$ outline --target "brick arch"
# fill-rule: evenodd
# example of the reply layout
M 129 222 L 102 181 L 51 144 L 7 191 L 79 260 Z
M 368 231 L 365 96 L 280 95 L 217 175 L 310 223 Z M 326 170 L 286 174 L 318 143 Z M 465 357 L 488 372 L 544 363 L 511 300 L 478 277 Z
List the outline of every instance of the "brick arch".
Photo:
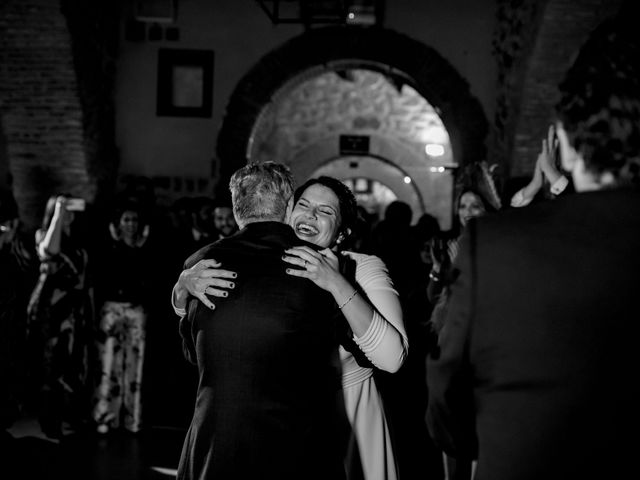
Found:
M 435 50 L 402 34 L 386 29 L 348 26 L 350 27 L 329 27 L 310 30 L 290 40 L 265 56 L 240 80 L 230 98 L 220 131 L 217 144 L 217 155 L 221 163 L 219 187 L 226 187 L 226 179 L 237 169 L 248 161 L 247 154 L 252 130 L 261 112 L 280 88 L 299 73 L 322 67 L 329 69 L 338 62 L 342 65 L 346 62 L 355 67 L 361 64 L 369 68 L 374 65 L 405 80 L 432 105 L 437 109 L 450 137 L 452 149 L 457 163 L 464 164 L 484 158 L 486 153 L 485 140 L 489 127 L 481 106 L 477 99 L 471 95 L 468 82 Z

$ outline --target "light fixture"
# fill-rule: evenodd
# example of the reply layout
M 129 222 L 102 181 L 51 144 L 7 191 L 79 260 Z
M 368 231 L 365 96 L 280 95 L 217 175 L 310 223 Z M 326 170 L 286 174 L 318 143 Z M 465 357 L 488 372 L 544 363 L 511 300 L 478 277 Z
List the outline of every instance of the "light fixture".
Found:
M 256 0 L 260 7 L 274 25 L 281 24 L 303 24 L 308 29 L 311 25 L 324 24 L 339 24 L 369 26 L 380 24 L 384 7 L 384 0 Z
M 403 178 L 405 184 L 410 184 L 411 182 L 411 178 L 409 176 L 405 176 L 404 179 Z
M 381 8 L 380 1 L 376 2 L 372 0 L 361 0 L 355 1 L 347 2 L 352 4 L 346 6 L 347 13 L 346 18 L 346 24 L 351 25 L 356 25 L 371 26 L 377 24 L 379 20 L 379 12 Z
M 431 173 L 442 173 L 446 170 L 444 166 L 433 166 L 429 169 Z
M 443 146 L 439 144 L 430 143 L 425 145 L 425 151 L 427 155 L 434 157 L 436 157 L 444 155 L 445 151 L 444 146 Z

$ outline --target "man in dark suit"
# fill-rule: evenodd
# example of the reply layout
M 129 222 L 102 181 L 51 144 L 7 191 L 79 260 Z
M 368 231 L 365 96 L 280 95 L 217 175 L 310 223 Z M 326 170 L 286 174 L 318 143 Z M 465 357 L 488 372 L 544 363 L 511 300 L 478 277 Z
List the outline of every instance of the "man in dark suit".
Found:
M 292 178 L 286 166 L 272 163 L 246 165 L 233 175 L 230 182 L 234 215 L 241 231 L 205 247 L 186 260 L 185 269 L 204 259 L 216 259 L 226 268 L 237 272 L 233 296 L 217 300 L 214 311 L 195 298 L 191 298 L 180 328 L 187 358 L 198 365 L 199 381 L 194 415 L 184 444 L 177 479 L 310 479 L 327 480 L 343 478 L 337 395 L 340 377 L 334 321 L 335 303 L 330 295 L 307 280 L 286 274 L 282 256 L 287 247 L 304 244 L 284 222 L 292 207 Z
M 427 420 L 432 436 L 446 453 L 459 458 L 478 459 L 475 480 L 624 478 L 637 467 L 640 397 L 637 383 L 638 360 L 637 347 L 640 336 L 640 295 L 637 287 L 640 268 L 640 194 L 637 188 L 640 156 L 640 83 L 637 32 L 608 22 L 592 35 L 562 84 L 557 131 L 563 166 L 571 174 L 576 192 L 541 203 L 472 221 L 467 228 L 456 263 L 460 273 L 452 288 L 449 312 L 439 338 L 439 352 L 426 364 L 430 397 Z

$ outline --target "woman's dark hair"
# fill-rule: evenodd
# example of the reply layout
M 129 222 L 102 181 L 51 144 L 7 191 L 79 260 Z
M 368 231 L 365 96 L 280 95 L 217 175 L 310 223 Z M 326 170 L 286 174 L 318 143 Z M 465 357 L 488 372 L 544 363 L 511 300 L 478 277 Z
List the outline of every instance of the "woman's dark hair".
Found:
M 146 210 L 142 204 L 138 199 L 130 197 L 125 197 L 117 201 L 115 206 L 112 211 L 111 222 L 116 226 L 118 225 L 123 214 L 128 211 L 136 212 L 138 215 L 138 220 L 141 229 L 148 221 L 147 217 Z
M 297 203 L 305 190 L 313 185 L 318 184 L 330 189 L 338 198 L 340 210 L 340 217 L 341 221 L 338 227 L 338 232 L 343 234 L 346 239 L 355 228 L 358 216 L 358 211 L 357 202 L 353 193 L 344 183 L 337 179 L 326 176 L 321 176 L 309 180 L 295 190 L 294 195 L 294 203 Z
M 479 190 L 472 187 L 464 187 L 459 193 L 456 197 L 455 203 L 455 207 L 456 213 L 459 208 L 460 202 L 464 194 L 470 193 L 479 198 L 483 204 L 487 212 L 495 210 Z
M 477 189 L 473 187 L 469 186 L 463 187 L 455 198 L 453 209 L 454 207 L 453 223 L 451 233 L 454 238 L 460 234 L 462 229 L 459 218 L 458 213 L 459 208 L 461 199 L 465 193 L 470 193 L 480 199 L 484 206 L 486 213 L 491 213 L 496 211 L 495 209 L 482 193 Z

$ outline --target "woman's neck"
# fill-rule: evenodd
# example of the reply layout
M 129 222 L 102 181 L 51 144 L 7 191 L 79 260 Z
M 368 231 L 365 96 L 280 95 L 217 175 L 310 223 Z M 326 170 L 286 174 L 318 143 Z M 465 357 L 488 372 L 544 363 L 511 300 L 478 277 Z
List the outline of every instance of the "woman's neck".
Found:
M 133 235 L 123 235 L 122 237 L 122 241 L 128 246 L 132 247 L 136 246 L 136 237 Z

